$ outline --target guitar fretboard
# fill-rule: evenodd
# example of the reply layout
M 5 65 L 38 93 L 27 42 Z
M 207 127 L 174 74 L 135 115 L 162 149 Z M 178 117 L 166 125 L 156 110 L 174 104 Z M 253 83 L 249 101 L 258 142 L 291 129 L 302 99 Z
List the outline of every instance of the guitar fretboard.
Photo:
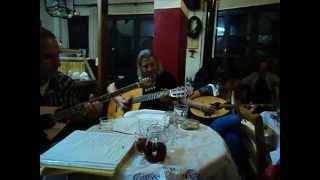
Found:
M 148 101 L 155 100 L 161 98 L 163 96 L 164 96 L 168 95 L 168 91 L 165 91 L 161 92 L 151 93 L 146 95 L 133 97 L 131 100 L 131 103 L 136 103 Z
M 83 102 L 81 103 L 66 109 L 60 111 L 54 114 L 54 116 L 52 117 L 54 121 L 58 121 L 63 119 L 63 118 L 67 116 L 71 116 L 82 111 L 85 107 L 85 104 L 89 103 L 87 102 Z M 140 83 L 136 83 L 129 85 L 118 90 L 114 92 L 109 94 L 105 94 L 101 96 L 94 98 L 88 102 L 98 101 L 102 103 L 106 102 L 110 100 L 110 98 L 117 96 L 127 91 L 131 90 L 140 86 Z

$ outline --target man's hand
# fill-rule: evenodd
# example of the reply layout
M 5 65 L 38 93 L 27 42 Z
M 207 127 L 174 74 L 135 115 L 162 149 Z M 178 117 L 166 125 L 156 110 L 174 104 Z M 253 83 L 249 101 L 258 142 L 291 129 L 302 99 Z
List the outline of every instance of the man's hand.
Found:
M 91 93 L 89 97 L 89 101 L 85 106 L 85 111 L 87 115 L 88 118 L 92 119 L 96 119 L 102 114 L 102 110 L 103 106 L 101 102 L 97 101 L 91 101 L 94 99 L 94 95 L 92 94 Z
M 121 108 L 125 111 L 128 111 L 130 108 L 130 106 L 127 100 L 121 96 L 118 96 L 113 99 L 116 101 L 116 102 L 119 108 Z
M 215 107 L 209 104 L 205 104 L 201 105 L 201 111 L 205 112 L 206 113 L 214 113 L 212 112 L 216 111 Z

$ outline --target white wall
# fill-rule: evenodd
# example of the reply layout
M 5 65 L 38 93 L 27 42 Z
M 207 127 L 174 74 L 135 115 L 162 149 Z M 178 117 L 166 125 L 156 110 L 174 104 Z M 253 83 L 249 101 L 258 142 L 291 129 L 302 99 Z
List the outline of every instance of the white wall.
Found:
M 58 38 L 59 35 L 59 18 L 54 18 L 52 17 L 46 12 L 45 7 L 45 0 L 40 0 L 40 16 L 41 22 L 43 27 L 49 30 L 54 33 Z
M 201 3 L 201 7 L 199 10 L 195 11 L 188 11 L 188 18 L 195 15 L 201 19 L 203 26 L 203 28 L 201 33 L 198 38 L 199 39 L 194 40 L 188 37 L 188 40 L 187 38 L 188 43 L 186 51 L 186 59 L 185 76 L 185 80 L 193 80 L 195 75 L 200 68 L 201 68 L 203 60 L 202 59 L 204 51 L 204 47 L 205 35 L 204 31 L 206 22 L 206 11 L 207 2 L 202 1 Z M 188 51 L 192 49 L 196 51 L 193 55 L 193 57 L 191 57 L 191 52 Z
M 122 15 L 147 14 L 153 14 L 154 12 L 154 7 L 153 2 L 149 2 L 151 3 L 133 4 L 111 4 L 109 5 L 108 14 L 111 15 Z

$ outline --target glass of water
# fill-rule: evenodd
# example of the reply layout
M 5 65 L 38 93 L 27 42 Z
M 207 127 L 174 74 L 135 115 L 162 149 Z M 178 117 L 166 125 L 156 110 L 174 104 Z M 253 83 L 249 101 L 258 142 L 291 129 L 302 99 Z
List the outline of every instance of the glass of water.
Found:
M 177 123 L 179 127 L 180 127 L 180 126 L 187 117 L 188 111 L 188 106 L 184 104 L 177 104 L 175 105 L 174 106 L 174 118 L 178 119 L 177 120 Z
M 113 119 L 109 119 L 105 116 L 101 117 L 99 119 L 99 129 L 101 129 L 103 131 L 107 132 L 111 132 L 113 129 Z

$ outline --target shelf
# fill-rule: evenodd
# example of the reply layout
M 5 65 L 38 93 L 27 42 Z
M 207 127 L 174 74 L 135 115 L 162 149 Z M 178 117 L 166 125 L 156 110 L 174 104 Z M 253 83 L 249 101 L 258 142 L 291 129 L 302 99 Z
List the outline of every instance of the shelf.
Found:
M 85 61 L 90 60 L 90 58 L 82 57 L 60 57 L 60 60 L 65 61 Z

